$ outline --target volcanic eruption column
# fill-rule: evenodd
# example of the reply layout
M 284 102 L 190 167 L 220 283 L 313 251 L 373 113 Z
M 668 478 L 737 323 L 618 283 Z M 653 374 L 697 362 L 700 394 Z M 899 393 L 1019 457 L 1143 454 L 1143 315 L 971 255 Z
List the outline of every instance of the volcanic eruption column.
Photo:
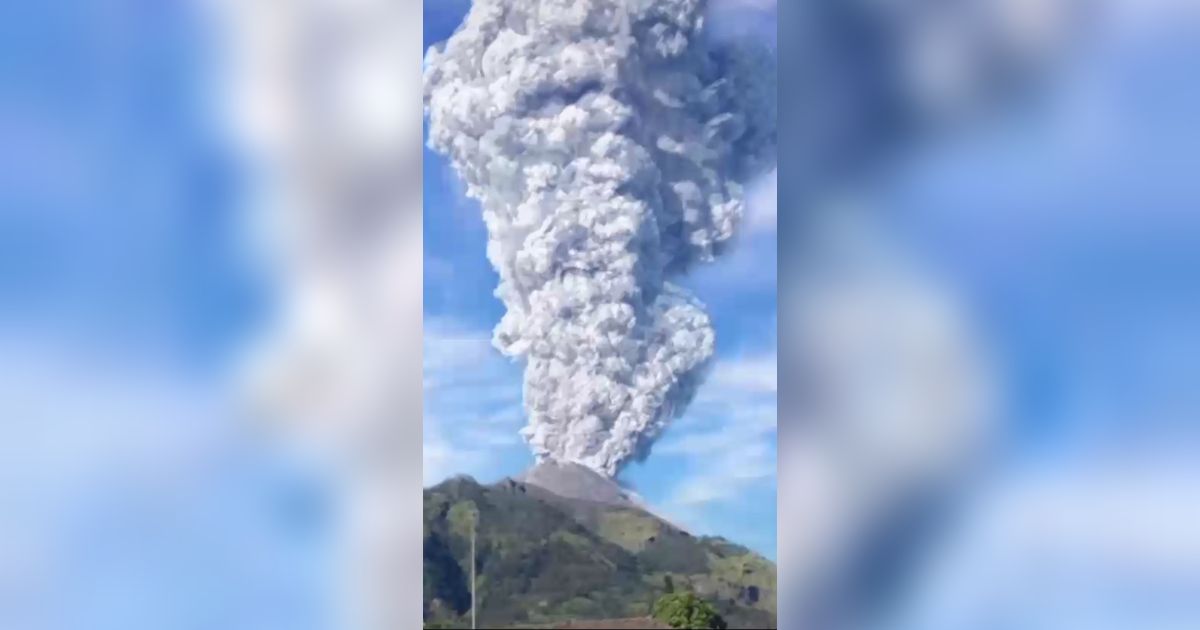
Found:
M 701 303 L 668 280 L 721 253 L 734 235 L 742 213 L 742 184 L 775 163 L 776 77 L 772 52 L 750 41 L 713 41 L 703 30 L 705 3 L 699 0 L 476 0 L 458 32 L 426 54 L 426 97 L 429 147 L 447 156 L 472 197 L 480 201 L 489 235 L 487 256 L 501 278 L 496 293 L 508 310 L 494 331 L 493 343 L 504 355 L 525 360 L 524 400 L 529 423 L 521 432 L 539 460 L 578 462 L 611 478 L 629 459 L 643 456 L 656 436 L 691 400 L 714 350 L 714 331 Z

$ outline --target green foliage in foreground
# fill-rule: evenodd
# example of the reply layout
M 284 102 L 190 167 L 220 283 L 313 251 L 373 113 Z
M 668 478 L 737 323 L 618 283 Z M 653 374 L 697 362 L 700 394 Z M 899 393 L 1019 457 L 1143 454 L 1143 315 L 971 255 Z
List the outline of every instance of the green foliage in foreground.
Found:
M 711 604 L 690 593 L 672 593 L 665 595 L 657 600 L 653 608 L 653 616 L 674 628 L 708 630 L 725 630 L 727 625 L 723 618 L 719 615 Z

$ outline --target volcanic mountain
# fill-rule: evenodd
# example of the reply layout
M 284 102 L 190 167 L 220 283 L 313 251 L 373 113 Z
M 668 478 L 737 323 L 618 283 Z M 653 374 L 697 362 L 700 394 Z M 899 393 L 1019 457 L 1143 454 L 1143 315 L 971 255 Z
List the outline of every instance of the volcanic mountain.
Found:
M 472 513 L 479 515 L 476 533 L 477 621 L 480 628 L 530 627 L 572 621 L 646 616 L 656 598 L 671 590 L 689 590 L 713 603 L 732 628 L 775 628 L 775 565 L 756 553 L 718 537 L 696 537 L 648 511 L 637 496 L 606 477 L 578 464 L 544 462 L 517 476 L 487 486 L 461 475 L 424 491 L 424 600 L 426 621 L 454 625 L 470 619 L 470 536 Z

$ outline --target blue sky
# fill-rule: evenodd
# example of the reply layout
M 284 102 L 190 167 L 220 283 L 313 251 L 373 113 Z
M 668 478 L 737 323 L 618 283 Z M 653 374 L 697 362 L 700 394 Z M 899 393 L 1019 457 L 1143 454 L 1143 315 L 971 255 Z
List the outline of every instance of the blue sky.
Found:
M 619 478 L 643 496 L 658 512 L 695 532 L 723 536 L 775 557 L 776 259 L 774 180 L 768 177 L 752 186 L 745 228 L 736 251 L 680 281 L 706 302 L 718 336 L 714 373 L 686 413 L 658 441 L 648 459 L 623 470 Z M 521 403 L 521 368 L 490 348 L 491 330 L 503 314 L 503 306 L 492 295 L 498 278 L 486 259 L 486 233 L 478 203 L 463 196 L 463 189 L 442 157 L 426 149 L 424 154 L 425 374 L 426 485 L 453 474 L 467 473 L 487 482 L 520 473 L 534 462 L 516 431 L 525 424 Z M 426 2 L 425 43 L 445 40 L 465 15 L 466 3 Z M 773 13 L 740 6 L 725 26 L 740 24 L 774 34 Z

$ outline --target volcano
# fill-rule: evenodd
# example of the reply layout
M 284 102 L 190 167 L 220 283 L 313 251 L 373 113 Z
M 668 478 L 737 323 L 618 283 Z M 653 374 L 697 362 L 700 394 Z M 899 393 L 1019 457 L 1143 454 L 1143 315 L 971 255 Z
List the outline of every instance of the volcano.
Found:
M 479 627 L 613 627 L 590 621 L 647 617 L 656 599 L 673 590 L 689 591 L 710 602 L 731 628 L 776 628 L 776 564 L 751 550 L 719 537 L 692 535 L 639 506 L 637 496 L 610 479 L 581 465 L 543 462 L 520 476 L 485 485 L 463 475 L 424 490 L 424 616 L 427 623 L 441 622 L 456 628 L 469 624 L 471 557 L 478 575 L 477 612 Z M 477 526 L 472 527 L 470 513 L 478 514 Z
M 539 463 L 522 474 L 515 477 L 514 481 L 538 487 L 564 498 L 595 502 L 617 507 L 645 508 L 642 502 L 631 492 L 623 488 L 614 480 L 598 473 L 585 466 L 576 463 L 548 460 Z

